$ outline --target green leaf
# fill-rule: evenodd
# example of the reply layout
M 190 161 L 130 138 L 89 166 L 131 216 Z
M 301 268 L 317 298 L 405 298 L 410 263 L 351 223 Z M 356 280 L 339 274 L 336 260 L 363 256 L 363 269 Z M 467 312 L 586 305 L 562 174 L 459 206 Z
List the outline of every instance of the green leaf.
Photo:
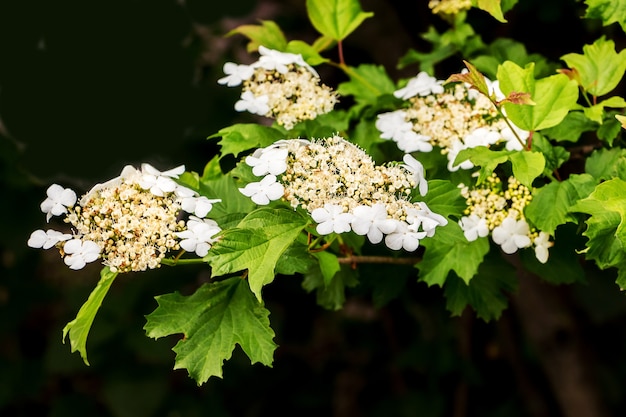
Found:
M 314 66 L 324 63 L 331 61 L 330 60 L 321 56 L 317 49 L 303 41 L 298 40 L 294 40 L 289 42 L 285 51 L 294 54 L 300 54 L 307 63 Z
M 419 278 L 430 286 L 435 285 L 443 286 L 450 272 L 453 271 L 467 283 L 473 279 L 485 255 L 489 250 L 489 243 L 487 238 L 480 238 L 471 242 L 467 241 L 458 223 L 449 222 L 446 226 L 438 228 L 434 238 L 423 239 L 421 243 L 426 249 L 423 260 L 416 265 L 420 273 Z
M 578 90 L 576 82 L 563 74 L 557 74 L 535 81 L 533 63 L 527 65 L 523 69 L 511 61 L 506 61 L 498 69 L 497 76 L 502 91 L 507 97 L 511 92 L 522 93 L 529 93 L 536 105 L 505 103 L 504 107 L 509 118 L 513 123 L 524 130 L 535 131 L 555 126 L 560 123 L 575 105 L 578 98 Z
M 366 19 L 373 16 L 373 12 L 363 12 L 361 8 L 358 0 L 306 0 L 307 12 L 310 20 L 315 29 L 323 35 L 339 42 L 344 39 L 351 33 Z
M 94 290 L 90 294 L 87 300 L 81 307 L 75 319 L 66 324 L 63 330 L 63 343 L 69 333 L 71 352 L 79 352 L 85 364 L 89 365 L 87 357 L 86 344 L 87 338 L 93 322 L 98 311 L 111 285 L 119 272 L 112 272 L 107 266 L 101 270 L 100 279 Z
M 238 277 L 234 277 L 221 281 L 202 285 L 193 295 L 183 296 L 177 292 L 156 297 L 159 306 L 150 314 L 146 316 L 147 322 L 144 328 L 148 336 L 156 339 L 167 335 L 183 334 L 183 338 L 172 349 L 176 352 L 175 369 L 187 369 L 190 376 L 200 385 L 213 376 L 222 377 L 222 368 L 224 361 L 229 359 L 237 343 L 254 364 L 258 362 L 271 367 L 276 346 L 273 340 L 275 335 L 270 326 L 269 313 L 251 292 L 246 281 Z
M 617 170 L 626 160 L 626 150 L 619 148 L 613 148 L 609 149 L 599 149 L 593 152 L 585 161 L 585 171 L 598 180 L 605 180 L 610 179 L 616 176 L 618 171 Z
M 487 12 L 498 21 L 503 23 L 508 21 L 504 17 L 501 7 L 501 0 L 472 0 L 472 6 L 478 8 Z
M 565 162 L 569 160 L 571 154 L 561 146 L 553 146 L 545 136 L 538 132 L 533 135 L 532 142 L 532 150 L 543 154 L 545 161 L 545 167 L 544 171 L 552 172 L 560 167 Z
M 618 23 L 624 32 L 626 32 L 626 5 L 623 1 L 607 0 L 585 0 L 585 2 L 588 7 L 586 11 L 585 18 L 592 19 L 600 19 L 605 27 L 613 23 Z
M 539 263 L 533 250 L 524 250 L 520 251 L 520 258 L 524 267 L 529 271 L 540 277 L 550 283 L 557 285 L 562 284 L 585 283 L 585 274 L 580 261 L 580 255 L 576 252 L 580 248 L 579 241 L 583 238 L 578 234 L 576 225 L 571 224 L 566 227 L 561 227 L 557 230 L 554 239 L 554 245 L 549 250 L 549 260 L 545 264 Z
M 278 259 L 275 270 L 276 274 L 289 275 L 293 275 L 297 273 L 303 274 L 307 272 L 312 268 L 317 265 L 318 261 L 315 257 L 311 255 L 306 244 L 296 242 L 288 247 L 279 259 Z
M 221 129 L 216 133 L 208 137 L 208 139 L 218 137 L 222 137 L 218 143 L 221 147 L 221 156 L 231 154 L 236 157 L 242 152 L 255 148 L 268 146 L 280 139 L 284 139 L 283 133 L 277 129 L 257 124 L 249 123 L 251 124 L 237 124 Z
M 595 131 L 598 127 L 598 123 L 591 120 L 582 112 L 578 111 L 570 111 L 559 124 L 550 128 L 542 130 L 542 133 L 547 136 L 558 141 L 562 141 L 577 142 L 584 132 Z
M 383 66 L 364 64 L 356 68 L 350 67 L 345 68 L 350 78 L 350 81 L 339 84 L 337 91 L 341 96 L 353 96 L 356 102 L 363 105 L 376 105 L 378 97 L 384 94 L 392 94 L 396 90 L 395 85 L 386 72 Z
M 253 210 L 256 206 L 249 198 L 245 196 L 239 191 L 239 187 L 234 178 L 230 175 L 223 175 L 217 179 L 206 180 L 202 177 L 199 187 L 199 193 L 204 196 L 210 199 L 221 199 L 221 201 L 214 204 L 210 214 L 210 218 L 217 218 L 236 213 L 248 213 Z
M 626 50 L 622 50 L 618 55 L 615 50 L 615 43 L 611 40 L 607 40 L 602 36 L 592 44 L 583 46 L 583 54 L 570 53 L 560 57 L 567 64 L 569 68 L 577 72 L 582 88 L 590 94 L 597 97 L 605 95 L 615 89 L 621 80 L 626 70 Z
M 358 283 L 354 271 L 349 266 L 343 265 L 340 269 L 332 278 L 330 282 L 326 282 L 322 272 L 320 268 L 314 268 L 305 275 L 303 280 L 302 287 L 308 292 L 316 291 L 316 298 L 317 304 L 328 310 L 338 310 L 342 308 L 345 301 L 345 292 L 347 287 L 355 287 Z
M 261 25 L 242 25 L 228 32 L 225 36 L 231 36 L 237 34 L 243 35 L 250 39 L 250 41 L 247 46 L 247 51 L 250 52 L 258 50 L 259 46 L 264 46 L 268 48 L 284 52 L 287 48 L 287 39 L 278 25 L 274 21 L 261 20 Z
M 587 230 L 583 233 L 588 239 L 585 255 L 588 259 L 595 260 L 597 265 L 602 269 L 623 264 L 626 260 L 626 181 L 616 178 L 600 183 L 590 195 L 573 206 L 570 211 L 586 213 L 590 215 L 586 222 Z
M 476 312 L 476 316 L 486 321 L 498 319 L 503 311 L 508 305 L 508 294 L 516 290 L 517 284 L 514 268 L 504 260 L 492 256 L 480 266 L 478 273 L 469 283 L 453 275 L 446 282 L 444 292 L 447 309 L 455 316 L 459 316 L 469 304 Z
M 576 218 L 569 211 L 572 206 L 579 200 L 588 196 L 594 189 L 597 182 L 593 177 L 587 174 L 572 175 L 567 179 L 563 181 L 550 183 L 536 190 L 533 194 L 533 198 L 524 211 L 527 218 L 532 224 L 540 230 L 553 235 L 557 226 L 570 222 L 575 222 Z
M 211 249 L 204 259 L 212 265 L 214 275 L 223 275 L 248 269 L 248 277 L 252 292 L 261 300 L 261 291 L 263 286 L 272 282 L 275 276 L 275 268 L 279 259 L 285 251 L 296 239 L 308 222 L 303 216 L 290 209 L 284 209 L 260 208 L 247 215 L 236 228 L 225 231 L 222 237 Z
M 545 159 L 543 154 L 539 152 L 527 151 L 522 151 L 520 152 L 512 152 L 509 156 L 512 165 L 513 175 L 524 185 L 530 189 L 535 178 L 542 174 L 545 167 Z
M 455 160 L 455 165 L 468 159 L 475 165 L 481 167 L 477 183 L 482 183 L 486 178 L 490 176 L 497 166 L 508 161 L 511 161 L 514 176 L 524 185 L 530 188 L 535 178 L 542 174 L 545 166 L 545 159 L 542 153 L 530 151 L 494 151 L 484 146 L 478 146 L 460 151 Z
M 337 257 L 335 254 L 324 251 L 312 253 L 313 255 L 319 262 L 319 266 L 322 276 L 325 287 L 330 284 L 336 273 L 340 271 L 341 267 Z
M 448 180 L 432 180 L 428 182 L 428 192 L 426 196 L 419 198 L 425 202 L 432 211 L 446 217 L 452 215 L 460 217 L 467 206 L 465 200 L 461 194 L 460 188 Z

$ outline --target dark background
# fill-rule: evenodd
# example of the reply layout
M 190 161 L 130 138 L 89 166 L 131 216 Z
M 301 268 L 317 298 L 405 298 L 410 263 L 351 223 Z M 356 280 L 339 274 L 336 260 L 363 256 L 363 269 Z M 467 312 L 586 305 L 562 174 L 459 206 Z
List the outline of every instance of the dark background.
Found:
M 89 368 L 61 340 L 61 330 L 74 316 L 98 280 L 99 264 L 77 272 L 68 270 L 54 251 L 36 251 L 25 246 L 31 231 L 45 226 L 45 216 L 38 210 L 48 185 L 55 182 L 81 192 L 118 174 L 125 164 L 147 162 L 163 170 L 182 164 L 199 173 L 217 149 L 215 143 L 205 138 L 236 121 L 250 120 L 232 109 L 239 92 L 216 84 L 226 60 L 248 61 L 243 36 L 223 37 L 231 28 L 263 19 L 277 21 L 291 39 L 313 40 L 317 35 L 306 19 L 303 1 L 206 0 L 2 1 L 0 5 L 0 416 L 263 416 L 281 413 L 303 416 L 594 416 L 622 416 L 626 406 L 623 388 L 626 384 L 626 300 L 614 284 L 615 272 L 588 270 L 588 283 L 562 287 L 548 285 L 532 277 L 522 277 L 519 291 L 511 296 L 511 305 L 498 322 L 484 323 L 469 312 L 451 319 L 439 288 L 429 288 L 388 268 L 378 267 L 381 279 L 395 280 L 407 289 L 383 307 L 375 308 L 366 285 L 351 292 L 344 309 L 332 313 L 316 305 L 314 295 L 305 293 L 298 277 L 281 277 L 264 291 L 278 345 L 273 369 L 251 364 L 238 348 L 224 368 L 224 379 L 213 378 L 199 388 L 182 370 L 173 371 L 175 338 L 148 339 L 142 329 L 146 316 L 157 306 L 153 296 L 174 291 L 190 294 L 204 279 L 202 268 L 175 268 L 119 277 L 98 314 L 88 340 Z M 486 42 L 503 35 L 524 42 L 530 52 L 543 54 L 554 60 L 595 40 L 601 31 L 617 37 L 618 49 L 623 48 L 623 32 L 615 25 L 607 28 L 577 19 L 584 12 L 581 2 L 521 0 L 503 26 L 477 10 L 469 15 Z M 345 41 L 348 63 L 373 62 L 384 65 L 394 78 L 415 75 L 415 68 L 397 69 L 396 62 L 410 48 L 429 50 L 421 35 L 430 24 L 445 29 L 445 23 L 429 12 L 425 1 L 362 1 L 363 9 L 377 14 Z M 442 62 L 440 79 L 461 62 Z M 342 77 L 322 68 L 328 85 Z

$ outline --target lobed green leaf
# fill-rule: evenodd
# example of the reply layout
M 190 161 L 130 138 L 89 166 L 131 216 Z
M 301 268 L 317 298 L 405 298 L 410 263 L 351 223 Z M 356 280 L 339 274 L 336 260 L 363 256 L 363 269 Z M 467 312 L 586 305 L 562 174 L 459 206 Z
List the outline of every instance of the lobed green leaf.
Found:
M 183 296 L 177 292 L 156 297 L 158 306 L 153 312 L 146 316 L 147 322 L 144 328 L 148 336 L 156 339 L 169 335 L 182 334 L 183 338 L 172 348 L 176 352 L 175 369 L 186 369 L 191 377 L 200 385 L 213 376 L 222 377 L 222 368 L 224 361 L 229 359 L 237 343 L 254 364 L 258 362 L 267 366 L 272 366 L 274 352 L 277 346 L 273 340 L 275 335 L 270 326 L 269 313 L 251 292 L 246 280 L 236 276 L 222 281 L 205 284 L 189 296 Z

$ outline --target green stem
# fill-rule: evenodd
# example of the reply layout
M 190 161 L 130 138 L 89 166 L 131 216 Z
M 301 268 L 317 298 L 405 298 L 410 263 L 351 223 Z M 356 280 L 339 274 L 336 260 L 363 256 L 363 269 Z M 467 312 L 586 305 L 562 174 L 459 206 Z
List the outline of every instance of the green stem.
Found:
M 361 263 L 392 264 L 409 265 L 413 265 L 420 262 L 422 258 L 398 258 L 386 256 L 358 256 L 354 255 L 354 256 L 343 257 L 339 257 L 338 260 L 340 264 L 357 264 Z

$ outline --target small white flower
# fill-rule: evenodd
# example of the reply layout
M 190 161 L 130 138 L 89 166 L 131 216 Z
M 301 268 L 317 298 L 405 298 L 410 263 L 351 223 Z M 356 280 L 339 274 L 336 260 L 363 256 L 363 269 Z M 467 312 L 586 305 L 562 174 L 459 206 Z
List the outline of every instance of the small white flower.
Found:
M 249 183 L 243 188 L 239 188 L 239 191 L 246 196 L 251 198 L 253 202 L 259 205 L 267 205 L 271 201 L 280 199 L 284 193 L 284 188 L 282 184 L 276 181 L 276 176 L 269 174 L 263 178 L 260 182 Z
M 464 216 L 459 220 L 459 224 L 463 232 L 466 239 L 471 242 L 475 240 L 479 237 L 484 237 L 488 235 L 489 231 L 486 219 L 480 217 L 475 214 L 471 214 L 470 216 Z
M 39 248 L 48 249 L 52 247 L 58 243 L 62 241 L 66 241 L 72 238 L 72 234 L 66 234 L 53 230 L 49 230 L 45 231 L 41 230 L 37 230 L 32 232 L 29 239 L 27 243 L 29 247 L 35 248 Z
M 195 197 L 197 196 L 191 196 L 182 198 L 181 203 L 181 207 L 185 212 L 194 214 L 199 218 L 204 218 L 212 209 L 214 203 L 221 202 L 221 199 L 209 199 L 204 196 Z
M 448 221 L 445 217 L 436 213 L 432 212 L 425 202 L 418 202 L 417 205 L 421 208 L 418 210 L 408 210 L 407 217 L 407 222 L 411 225 L 408 227 L 416 232 L 421 225 L 422 230 L 425 232 L 427 237 L 431 237 L 434 235 L 436 227 L 447 225 Z
M 308 64 L 306 62 L 300 54 L 287 53 L 269 49 L 261 45 L 259 47 L 260 59 L 253 65 L 258 66 L 267 70 L 275 70 L 283 75 L 288 72 L 287 64 L 295 64 L 305 67 L 317 77 L 319 77 L 318 73 Z
M 185 170 L 184 165 L 175 168 L 167 171 L 161 172 L 149 164 L 143 163 L 141 167 L 141 175 L 137 183 L 144 189 L 149 190 L 154 195 L 159 196 L 163 196 L 167 193 L 174 192 L 178 187 L 177 183 L 173 181 L 173 178 L 178 178 Z
M 410 252 L 415 251 L 419 246 L 420 240 L 427 236 L 425 231 L 418 232 L 411 229 L 407 223 L 400 221 L 396 221 L 396 230 L 385 237 L 385 243 L 387 247 L 393 250 L 398 250 L 402 248 Z
M 527 223 L 524 219 L 517 220 L 510 216 L 503 220 L 501 224 L 493 229 L 492 236 L 493 241 L 501 246 L 503 251 L 507 254 L 511 254 L 516 252 L 518 248 L 524 248 L 531 245 L 531 241 L 529 237 L 529 227 Z
M 252 173 L 257 176 L 263 176 L 267 174 L 278 175 L 284 173 L 287 169 L 287 163 L 288 151 L 286 148 L 276 147 L 257 149 L 253 154 L 246 157 L 245 161 L 247 165 L 253 167 Z
M 533 242 L 535 246 L 535 254 L 537 259 L 542 263 L 546 263 L 548 259 L 549 255 L 549 248 L 553 246 L 554 242 L 549 241 L 550 235 L 544 232 L 540 232 L 538 236 L 534 240 Z
M 247 65 L 242 65 L 230 62 L 226 62 L 223 67 L 223 71 L 227 76 L 220 78 L 217 82 L 222 85 L 226 84 L 229 87 L 237 86 L 241 84 L 244 80 L 247 80 L 251 78 L 254 72 L 254 67 Z
M 353 218 L 352 214 L 343 212 L 343 206 L 331 204 L 326 203 L 324 207 L 315 209 L 310 213 L 313 220 L 318 223 L 316 230 L 321 235 L 327 235 L 331 233 L 341 233 L 348 232 L 352 229 L 350 224 Z
M 72 206 L 76 203 L 77 197 L 75 192 L 68 188 L 64 188 L 57 184 L 53 184 L 46 190 L 47 197 L 40 205 L 42 212 L 46 213 L 46 220 L 48 221 L 53 216 L 58 216 L 67 213 L 67 208 Z
M 375 244 L 381 242 L 384 234 L 392 233 L 396 228 L 396 221 L 389 218 L 385 204 L 379 203 L 372 206 L 368 206 L 362 205 L 354 208 L 353 213 L 354 216 L 351 223 L 352 229 L 357 235 L 367 235 L 370 242 Z
M 413 180 L 415 181 L 418 187 L 419 191 L 422 196 L 426 195 L 428 191 L 428 184 L 426 179 L 423 165 L 410 154 L 405 154 L 403 158 L 404 164 L 402 166 L 409 171 L 412 175 Z
M 236 102 L 234 107 L 236 111 L 240 112 L 247 111 L 253 114 L 264 116 L 268 113 L 270 109 L 268 104 L 269 100 L 269 96 L 266 95 L 256 96 L 250 91 L 245 91 L 240 95 L 240 100 Z
M 485 127 L 480 127 L 467 134 L 463 139 L 465 149 L 466 148 L 472 148 L 480 146 L 484 146 L 487 147 L 494 144 L 500 140 L 501 136 L 498 132 L 489 129 Z
M 399 149 L 407 153 L 416 152 L 428 152 L 432 151 L 433 147 L 431 143 L 430 144 L 431 137 L 426 135 L 420 134 L 412 130 L 405 132 L 399 136 L 396 142 Z
M 417 95 L 422 96 L 426 96 L 432 94 L 441 94 L 444 90 L 442 80 L 438 80 L 422 70 L 416 77 L 409 80 L 405 87 L 394 92 L 395 97 L 406 100 Z
M 97 243 L 89 240 L 83 241 L 79 239 L 73 239 L 68 241 L 64 245 L 63 250 L 66 255 L 64 261 L 70 268 L 75 270 L 82 269 L 87 263 L 95 261 L 99 256 L 100 252 L 100 248 Z
M 222 230 L 215 221 L 210 219 L 201 219 L 190 215 L 190 218 L 187 223 L 187 230 L 176 233 L 176 236 L 181 239 L 180 245 L 186 252 L 195 252 L 198 257 L 203 257 L 207 254 L 213 243 L 217 240 L 213 237 Z
M 397 142 L 400 138 L 404 137 L 405 132 L 412 130 L 412 123 L 406 120 L 406 112 L 402 110 L 397 110 L 392 112 L 388 112 L 377 115 L 377 119 L 375 123 L 375 126 L 381 133 L 380 137 L 384 139 L 390 139 Z

